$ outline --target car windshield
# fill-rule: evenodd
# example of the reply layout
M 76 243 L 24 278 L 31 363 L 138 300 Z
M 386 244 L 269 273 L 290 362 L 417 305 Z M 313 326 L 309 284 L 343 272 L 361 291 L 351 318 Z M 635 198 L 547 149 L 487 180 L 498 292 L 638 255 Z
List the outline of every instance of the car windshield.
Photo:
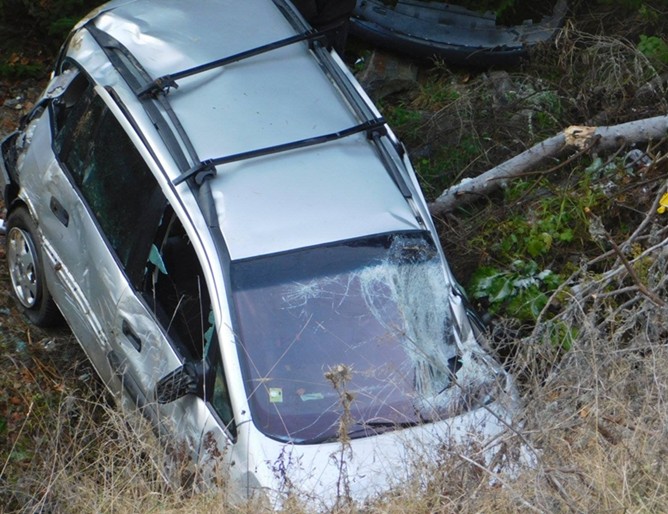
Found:
M 232 263 L 232 284 L 245 385 L 255 425 L 268 437 L 296 443 L 313 443 L 336 439 L 344 410 L 349 416 L 347 429 L 351 437 L 363 437 L 396 427 L 414 425 L 434 416 L 433 410 L 424 407 L 436 397 L 447 398 L 455 376 L 462 364 L 449 301 L 451 290 L 440 255 L 427 232 L 412 232 L 379 236 Z M 342 399 L 349 398 L 349 409 L 342 408 Z

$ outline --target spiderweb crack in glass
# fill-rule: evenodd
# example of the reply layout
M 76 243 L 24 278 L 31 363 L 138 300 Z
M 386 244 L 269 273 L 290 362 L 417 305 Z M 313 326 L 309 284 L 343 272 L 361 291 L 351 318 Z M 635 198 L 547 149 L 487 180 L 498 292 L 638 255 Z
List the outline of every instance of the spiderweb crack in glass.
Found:
M 494 393 L 497 369 L 472 337 L 464 338 L 451 304 L 452 293 L 441 258 L 428 234 L 421 231 L 378 236 L 237 262 L 232 265 L 232 286 L 237 316 L 246 388 L 255 424 L 265 434 L 276 439 L 307 443 L 335 437 L 342 412 L 338 393 L 325 378 L 327 371 L 342 363 L 353 373 L 344 386 L 354 397 L 350 412 L 357 426 L 351 433 L 358 437 L 378 433 L 375 429 L 358 430 L 370 420 L 397 428 L 456 415 L 488 401 Z

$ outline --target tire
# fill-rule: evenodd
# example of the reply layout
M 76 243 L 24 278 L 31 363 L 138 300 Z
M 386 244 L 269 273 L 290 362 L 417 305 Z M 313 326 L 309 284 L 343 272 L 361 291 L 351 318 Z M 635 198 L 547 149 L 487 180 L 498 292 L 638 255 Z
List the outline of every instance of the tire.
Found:
M 13 293 L 23 311 L 32 323 L 41 327 L 47 327 L 59 324 L 62 319 L 59 311 L 46 285 L 41 248 L 37 234 L 36 224 L 25 207 L 21 206 L 11 211 L 7 219 L 6 248 L 7 264 Z

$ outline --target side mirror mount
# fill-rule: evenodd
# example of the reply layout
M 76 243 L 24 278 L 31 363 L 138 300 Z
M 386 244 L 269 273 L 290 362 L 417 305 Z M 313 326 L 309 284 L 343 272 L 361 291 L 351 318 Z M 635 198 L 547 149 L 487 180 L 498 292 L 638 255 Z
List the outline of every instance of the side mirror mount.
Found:
M 202 397 L 204 391 L 205 373 L 205 365 L 203 361 L 186 361 L 183 365 L 166 375 L 157 382 L 155 390 L 156 399 L 158 403 L 163 404 L 170 403 L 188 394 L 194 394 Z

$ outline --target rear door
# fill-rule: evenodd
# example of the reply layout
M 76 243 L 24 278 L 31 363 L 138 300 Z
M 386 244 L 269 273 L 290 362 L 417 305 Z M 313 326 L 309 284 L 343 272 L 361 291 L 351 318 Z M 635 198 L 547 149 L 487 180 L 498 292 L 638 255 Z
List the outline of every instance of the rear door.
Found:
M 111 385 L 111 373 L 107 355 L 110 350 L 110 328 L 108 320 L 112 318 L 121 288 L 123 273 L 91 210 L 87 207 L 83 194 L 84 177 L 88 177 L 94 171 L 96 162 L 103 158 L 96 149 L 98 129 L 104 118 L 105 106 L 84 74 L 73 69 L 68 73 L 76 76 L 67 86 L 64 93 L 48 102 L 48 107 L 34 123 L 30 130 L 33 136 L 20 177 L 23 198 L 27 201 L 42 233 L 48 286 L 69 324 L 103 380 Z
M 121 384 L 139 406 L 148 404 L 147 392 L 124 364 L 134 349 L 132 327 L 127 323 L 117 326 L 117 306 L 129 288 L 141 278 L 154 234 L 157 229 L 166 201 L 146 162 L 123 126 L 124 121 L 115 103 L 104 89 L 95 86 L 80 72 L 61 96 L 51 103 L 49 111 L 52 135 L 54 159 L 41 176 L 33 176 L 30 183 L 23 184 L 45 236 L 45 251 L 52 271 L 49 287 L 74 332 L 101 376 L 112 389 L 121 392 Z M 144 343 L 145 349 L 152 344 L 167 368 L 177 366 L 180 361 L 164 337 L 159 335 Z

